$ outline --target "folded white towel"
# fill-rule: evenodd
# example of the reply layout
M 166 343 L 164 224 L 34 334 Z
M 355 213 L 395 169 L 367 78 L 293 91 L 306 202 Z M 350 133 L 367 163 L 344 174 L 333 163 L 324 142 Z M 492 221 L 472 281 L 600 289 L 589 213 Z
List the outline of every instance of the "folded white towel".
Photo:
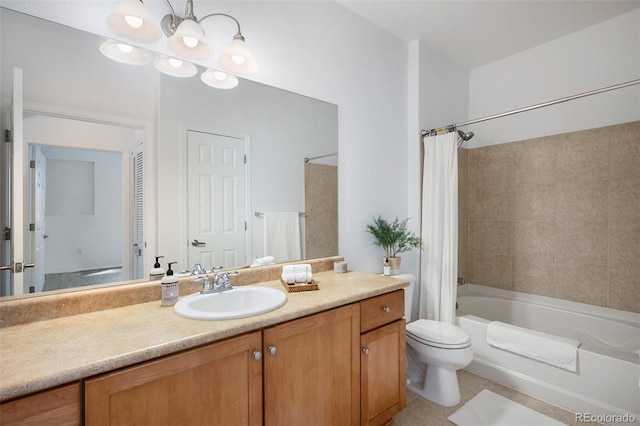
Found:
M 295 275 L 292 273 L 287 273 L 283 272 L 281 276 L 283 281 L 287 283 L 288 284 L 295 284 Z
M 282 274 L 283 280 L 288 283 L 290 282 L 286 280 L 293 276 L 293 283 L 310 283 L 312 280 L 312 269 L 310 264 L 295 264 L 293 265 L 284 265 L 282 270 Z
M 574 372 L 577 372 L 577 350 L 580 344 L 578 341 L 548 334 L 496 321 L 488 323 L 487 330 L 487 343 L 492 346 L 515 353 L 522 356 L 539 361 Z
M 253 267 L 259 266 L 263 266 L 275 264 L 275 260 L 274 256 L 266 256 L 264 257 L 255 259 L 250 266 Z

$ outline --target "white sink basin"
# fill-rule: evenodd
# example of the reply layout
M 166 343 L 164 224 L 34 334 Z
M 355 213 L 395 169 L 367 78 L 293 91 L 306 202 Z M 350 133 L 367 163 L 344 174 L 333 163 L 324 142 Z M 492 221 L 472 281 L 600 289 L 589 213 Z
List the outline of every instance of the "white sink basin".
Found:
M 205 320 L 216 320 L 244 318 L 262 314 L 277 309 L 286 303 L 287 298 L 284 292 L 272 288 L 257 286 L 239 286 L 226 291 L 206 294 L 195 293 L 179 300 L 174 307 L 174 311 L 179 315 L 187 318 Z

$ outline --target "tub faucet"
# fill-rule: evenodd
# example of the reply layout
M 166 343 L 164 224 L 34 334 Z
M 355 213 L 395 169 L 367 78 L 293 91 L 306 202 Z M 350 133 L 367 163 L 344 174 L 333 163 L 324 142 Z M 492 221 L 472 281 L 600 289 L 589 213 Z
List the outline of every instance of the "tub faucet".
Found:
M 457 280 L 457 284 L 458 286 L 466 284 L 465 283 L 465 279 L 462 277 L 458 277 Z

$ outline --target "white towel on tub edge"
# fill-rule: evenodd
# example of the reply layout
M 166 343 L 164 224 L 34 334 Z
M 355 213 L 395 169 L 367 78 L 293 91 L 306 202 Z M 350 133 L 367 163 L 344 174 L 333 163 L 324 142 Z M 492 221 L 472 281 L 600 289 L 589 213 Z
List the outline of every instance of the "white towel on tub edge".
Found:
M 492 346 L 511 352 L 573 372 L 577 372 L 577 352 L 580 342 L 570 339 L 565 338 L 496 321 L 491 321 L 487 327 L 487 343 Z

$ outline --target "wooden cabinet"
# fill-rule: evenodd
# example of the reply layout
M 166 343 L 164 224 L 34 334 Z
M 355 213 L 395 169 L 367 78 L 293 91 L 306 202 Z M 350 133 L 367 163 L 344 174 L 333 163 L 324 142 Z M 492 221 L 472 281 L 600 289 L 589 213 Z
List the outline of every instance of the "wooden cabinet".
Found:
M 360 421 L 360 331 L 359 304 L 352 304 L 265 329 L 263 333 L 264 353 L 264 381 L 265 425 L 298 425 L 309 424 L 338 426 L 343 425 L 358 425 Z
M 393 416 L 406 407 L 406 373 L 405 322 L 402 318 L 404 311 L 404 298 L 403 289 L 395 292 L 369 299 L 361 302 L 361 326 L 363 333 L 361 337 L 361 425 L 386 425 L 393 423 Z
M 61 387 L 0 404 L 0 425 L 81 425 L 93 426 L 134 425 L 263 425 L 270 426 L 308 424 L 339 426 L 376 425 L 391 424 L 394 415 L 406 406 L 405 373 L 405 331 L 403 290 L 394 292 L 273 326 L 257 331 L 115 371 Z
M 63 386 L 20 398 L 0 404 L 0 426 L 16 426 L 20 425 L 43 426 L 55 425 L 64 426 L 74 426 L 82 424 L 81 389 L 80 381 Z
M 108 425 L 198 425 L 210 424 L 231 425 L 260 425 L 262 421 L 262 361 L 255 354 L 262 347 L 261 332 L 255 332 L 224 341 L 104 375 L 85 382 L 85 418 L 87 426 Z

